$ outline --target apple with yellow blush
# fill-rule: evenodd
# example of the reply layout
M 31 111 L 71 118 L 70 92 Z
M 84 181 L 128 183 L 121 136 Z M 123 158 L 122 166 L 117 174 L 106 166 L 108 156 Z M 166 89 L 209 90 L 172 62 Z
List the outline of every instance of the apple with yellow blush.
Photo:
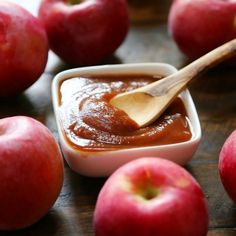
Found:
M 137 236 L 149 236 L 156 235 L 167 236 L 171 235 L 186 236 L 206 236 L 208 229 L 208 214 L 207 203 L 201 188 L 195 179 L 182 167 L 168 160 L 150 157 L 144 157 L 130 162 L 122 166 L 111 175 L 105 183 L 98 196 L 94 214 L 93 223 L 96 236 L 105 236 L 109 235 L 116 236 L 127 236 L 131 234 Z

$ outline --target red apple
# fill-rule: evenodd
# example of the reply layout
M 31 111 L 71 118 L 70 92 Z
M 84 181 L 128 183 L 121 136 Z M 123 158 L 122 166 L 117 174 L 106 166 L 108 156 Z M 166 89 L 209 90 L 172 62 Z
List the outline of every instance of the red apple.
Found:
M 23 228 L 31 225 L 36 222 L 46 214 L 55 202 L 61 190 L 63 179 L 63 161 L 60 150 L 56 141 L 49 129 L 39 122 L 32 118 L 21 116 L 0 119 L 0 202 L 0 230 L 13 230 Z
M 63 60 L 68 63 L 78 65 L 90 65 L 99 63 L 114 52 L 120 45 L 123 41 L 127 33 L 129 26 L 129 19 L 128 15 L 127 4 L 125 0 L 83 0 L 85 1 L 77 0 L 42 0 L 39 11 L 39 16 L 42 21 L 43 22 L 47 32 L 51 49 Z
M 169 31 L 180 50 L 190 58 L 195 59 L 197 58 L 230 40 L 236 37 L 235 17 L 236 9 L 236 1 L 224 0 L 193 0 L 174 0 L 170 9 L 168 21 L 168 25 Z
M 232 200 L 236 203 L 236 181 L 235 183 L 236 175 L 236 129 L 226 140 L 222 147 L 219 157 L 219 164 L 218 166 L 221 179 L 223 185 L 228 194 Z
M 43 26 L 38 19 L 22 7 L 14 3 L 2 0 L 0 2 L 0 76 L 0 96 L 8 96 L 15 95 L 23 91 L 35 82 L 43 72 L 47 63 L 48 51 L 48 42 L 45 30 Z
M 109 235 L 116 236 L 126 236 L 130 235 L 141 236 L 150 236 L 155 235 L 168 236 L 172 235 L 185 236 L 206 236 L 208 228 L 208 212 L 205 197 L 199 185 L 193 177 L 182 167 L 170 161 L 158 158 L 149 157 L 134 160 L 121 167 L 110 176 L 100 191 L 97 201 L 94 214 L 94 227 L 96 236 L 105 236 Z

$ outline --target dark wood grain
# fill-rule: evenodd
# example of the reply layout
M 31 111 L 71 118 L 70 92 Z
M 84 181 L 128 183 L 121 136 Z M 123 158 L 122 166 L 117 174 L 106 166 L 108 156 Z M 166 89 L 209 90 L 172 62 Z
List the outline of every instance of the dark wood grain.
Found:
M 201 143 L 193 159 L 186 165 L 186 169 L 194 176 L 202 187 L 207 199 L 210 220 L 208 236 L 231 236 L 236 235 L 236 204 L 231 201 L 224 190 L 219 177 L 218 168 L 219 151 L 226 138 L 236 127 L 236 67 L 218 67 L 206 73 L 191 83 L 189 88 L 198 111 L 202 128 L 202 138 Z M 149 0 L 145 1 L 129 0 L 132 23 L 128 36 L 122 45 L 117 51 L 114 56 L 105 61 L 104 64 L 117 63 L 150 62 L 165 62 L 180 68 L 188 62 L 178 49 L 168 33 L 167 26 L 167 17 L 171 1 L 159 0 Z M 65 162 L 65 178 L 62 191 L 55 205 L 41 221 L 26 229 L 14 232 L 0 232 L 0 235 L 28 236 L 57 236 L 71 235 L 90 236 L 94 235 L 92 225 L 92 218 L 97 196 L 106 178 L 92 178 L 84 177 L 72 171 Z M 58 137 L 51 101 L 51 82 L 55 74 L 71 66 L 63 64 L 55 55 L 50 52 L 49 61 L 45 72 L 33 86 L 17 97 L 9 99 L 0 99 L 0 118 L 16 115 L 25 115 L 33 117 L 42 122 Z M 24 1 L 18 0 L 17 2 L 28 8 L 35 14 L 39 1 Z

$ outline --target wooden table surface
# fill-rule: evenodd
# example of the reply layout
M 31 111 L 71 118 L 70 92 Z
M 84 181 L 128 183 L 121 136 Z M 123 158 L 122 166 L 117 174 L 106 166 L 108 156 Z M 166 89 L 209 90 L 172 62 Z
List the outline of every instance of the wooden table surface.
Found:
M 236 127 L 236 68 L 222 68 L 218 67 L 201 76 L 191 84 L 189 88 L 198 111 L 202 129 L 202 139 L 199 147 L 193 158 L 185 167 L 197 180 L 201 185 L 207 199 L 210 219 L 208 236 L 226 236 L 236 235 L 236 205 L 229 198 L 225 192 L 219 178 L 218 169 L 218 162 L 219 152 L 226 138 Z M 150 62 L 165 62 L 173 65 L 178 68 L 183 67 L 188 62 L 178 49 L 168 33 L 167 26 L 167 17 L 171 0 L 148 0 L 144 1 L 130 0 L 130 12 L 132 23 L 128 36 L 122 45 L 116 52 L 114 56 L 104 62 L 104 64 L 117 63 Z M 106 178 L 92 178 L 84 177 L 72 171 L 65 162 L 65 178 L 62 191 L 56 203 L 44 218 L 34 225 L 24 230 L 13 232 L 0 232 L 0 235 L 66 236 L 78 235 L 87 236 L 94 235 L 92 227 L 92 218 L 97 196 Z M 18 97 L 10 99 L 0 99 L 0 117 L 4 117 L 16 115 L 24 115 L 33 117 L 42 122 L 58 137 L 52 106 L 50 88 L 53 76 L 57 73 L 71 67 L 63 62 L 50 51 L 48 63 L 45 72 L 35 84 Z M 14 0 L 36 15 L 40 0 Z

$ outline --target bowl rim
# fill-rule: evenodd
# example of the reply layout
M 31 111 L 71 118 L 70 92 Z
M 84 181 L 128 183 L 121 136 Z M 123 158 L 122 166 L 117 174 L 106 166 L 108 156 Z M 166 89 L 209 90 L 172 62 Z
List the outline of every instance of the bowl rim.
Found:
M 201 137 L 201 128 L 199 119 L 193 100 L 189 91 L 187 88 L 183 91 L 182 91 L 180 95 L 186 107 L 187 115 L 189 118 L 191 126 L 192 135 L 191 139 L 184 142 L 169 144 L 149 146 L 145 146 L 125 148 L 120 149 L 104 150 L 86 151 L 73 148 L 65 139 L 62 129 L 60 124 L 59 117 L 57 110 L 59 107 L 59 98 L 58 94 L 59 88 L 61 81 L 80 75 L 82 76 L 87 75 L 93 75 L 97 74 L 102 75 L 113 74 L 118 72 L 121 74 L 140 74 L 141 71 L 144 74 L 148 74 L 147 68 L 151 71 L 159 69 L 163 71 L 162 75 L 168 75 L 177 71 L 175 67 L 169 64 L 165 63 L 161 63 L 157 62 L 153 63 L 143 62 L 145 63 L 137 63 L 115 64 L 111 64 L 94 66 L 82 67 L 70 69 L 65 70 L 56 74 L 53 79 L 51 88 L 52 96 L 52 100 L 54 113 L 56 120 L 59 137 L 60 140 L 67 149 L 73 152 L 83 154 L 88 156 L 96 153 L 96 155 L 107 153 L 111 153 L 115 152 L 118 153 L 127 152 L 127 153 L 140 150 L 153 150 L 151 149 L 160 150 L 170 148 L 178 147 L 192 144 L 200 141 Z M 130 70 L 135 70 L 135 71 L 131 73 Z M 147 70 L 143 72 L 143 69 Z

